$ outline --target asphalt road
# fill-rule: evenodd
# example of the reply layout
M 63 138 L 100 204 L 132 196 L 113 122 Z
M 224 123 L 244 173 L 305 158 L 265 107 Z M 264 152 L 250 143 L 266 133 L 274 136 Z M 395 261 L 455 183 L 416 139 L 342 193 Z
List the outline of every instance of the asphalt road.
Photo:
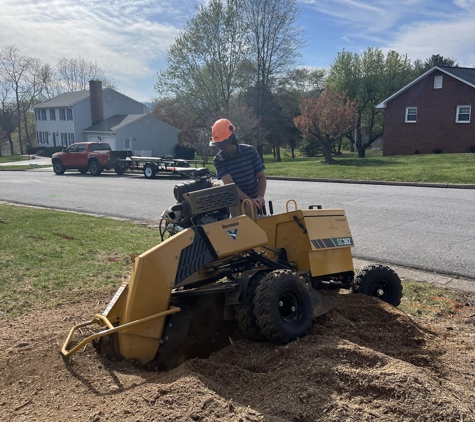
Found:
M 389 186 L 383 185 L 351 184 L 269 180 L 266 199 L 271 200 L 277 213 L 285 210 L 286 201 L 291 198 L 296 200 L 300 208 L 318 204 L 326 208 L 342 208 L 346 211 L 356 246 L 353 250 L 354 257 L 447 274 L 453 274 L 475 279 L 475 189 L 463 189 Z M 77 211 L 158 223 L 162 211 L 174 203 L 173 188 L 177 183 L 184 183 L 184 179 L 160 177 L 154 180 L 147 180 L 141 175 L 117 175 L 109 173 L 96 177 L 71 172 L 57 177 L 50 168 L 19 172 L 9 171 L 0 171 L 0 200 L 32 205 Z

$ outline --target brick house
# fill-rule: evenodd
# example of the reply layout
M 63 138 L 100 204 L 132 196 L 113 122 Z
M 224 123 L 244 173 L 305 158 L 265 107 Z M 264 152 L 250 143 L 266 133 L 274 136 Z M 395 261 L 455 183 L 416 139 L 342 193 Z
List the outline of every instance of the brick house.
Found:
M 464 153 L 475 146 L 475 122 L 471 115 L 472 106 L 475 106 L 475 68 L 443 67 L 436 66 L 423 74 L 391 96 L 386 99 L 375 107 L 385 109 L 384 122 L 384 134 L 383 155 L 405 155 L 417 152 L 424 154 L 437 152 L 448 153 Z

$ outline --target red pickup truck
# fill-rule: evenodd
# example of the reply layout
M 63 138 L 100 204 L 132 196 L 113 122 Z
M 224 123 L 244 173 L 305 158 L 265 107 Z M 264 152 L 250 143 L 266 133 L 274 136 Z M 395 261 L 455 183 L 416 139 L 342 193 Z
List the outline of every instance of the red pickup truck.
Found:
M 97 142 L 82 142 L 72 144 L 67 148 L 60 152 L 54 153 L 52 156 L 53 169 L 56 175 L 62 175 L 66 170 L 73 169 L 77 169 L 82 174 L 89 172 L 93 175 L 100 175 L 103 170 L 107 170 L 114 169 L 117 174 L 122 174 L 127 170 L 128 164 L 124 160 L 132 155 L 132 151 L 112 151 L 109 143 Z

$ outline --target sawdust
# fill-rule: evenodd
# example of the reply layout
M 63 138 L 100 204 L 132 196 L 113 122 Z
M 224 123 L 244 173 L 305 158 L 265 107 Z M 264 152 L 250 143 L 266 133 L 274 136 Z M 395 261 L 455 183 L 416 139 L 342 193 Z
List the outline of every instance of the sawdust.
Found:
M 340 306 L 317 321 L 309 335 L 302 339 L 284 346 L 252 342 L 240 339 L 206 359 L 194 359 L 169 372 L 149 372 L 125 362 L 111 362 L 97 355 L 91 345 L 70 359 L 63 359 L 59 351 L 72 324 L 91 318 L 94 312 L 102 311 L 109 298 L 30 313 L 14 320 L 0 322 L 0 419 L 7 421 L 210 421 L 236 422 L 257 421 L 281 422 L 339 421 L 458 422 L 475 421 L 475 343 L 475 316 L 472 308 L 462 309 L 453 317 L 441 316 L 428 319 L 415 319 L 378 300 L 360 295 L 340 295 Z

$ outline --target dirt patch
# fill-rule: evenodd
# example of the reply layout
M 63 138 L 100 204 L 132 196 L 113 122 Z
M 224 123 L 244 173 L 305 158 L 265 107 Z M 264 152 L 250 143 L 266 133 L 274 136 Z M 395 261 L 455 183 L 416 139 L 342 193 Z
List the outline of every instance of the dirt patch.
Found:
M 61 358 L 60 349 L 71 326 L 103 310 L 110 297 L 46 311 L 33 312 L 14 320 L 0 322 L 0 420 L 11 421 L 163 421 L 267 421 L 272 422 L 349 421 L 448 422 L 475 421 L 475 312 L 468 306 L 452 316 L 443 315 L 424 319 L 413 319 L 400 311 L 375 299 L 360 295 L 340 295 L 338 307 L 317 321 L 309 335 L 298 341 L 283 346 L 239 340 L 206 359 L 194 359 L 171 371 L 163 373 L 145 371 L 124 362 L 111 362 L 97 355 L 91 345 L 68 361 Z

